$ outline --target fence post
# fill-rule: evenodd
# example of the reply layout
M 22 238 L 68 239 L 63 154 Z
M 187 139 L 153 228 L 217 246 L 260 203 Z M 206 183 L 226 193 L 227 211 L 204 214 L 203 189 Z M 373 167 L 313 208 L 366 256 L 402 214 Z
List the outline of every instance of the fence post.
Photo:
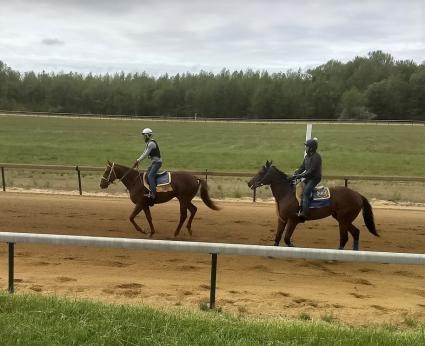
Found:
M 206 169 L 205 172 L 205 179 L 207 183 L 208 181 L 208 169 Z
M 348 178 L 344 178 L 344 182 L 346 183 L 344 183 L 345 187 L 348 187 Z
M 78 179 L 79 190 L 79 194 L 82 195 L 82 191 L 81 178 L 80 170 L 78 166 L 76 166 L 76 168 Z
M 9 242 L 8 245 L 8 265 L 9 269 L 8 278 L 9 282 L 8 283 L 8 289 L 9 293 L 14 293 L 14 243 Z
M 253 202 L 256 202 L 256 188 L 254 188 L 253 191 Z
M 217 253 L 212 253 L 211 270 L 211 274 L 210 293 L 210 303 L 209 305 L 210 309 L 214 309 L 215 307 L 216 287 L 216 279 L 217 259 Z
M 5 178 L 4 167 L 1 167 L 2 177 L 2 182 L 3 190 L 5 193 L 6 189 Z

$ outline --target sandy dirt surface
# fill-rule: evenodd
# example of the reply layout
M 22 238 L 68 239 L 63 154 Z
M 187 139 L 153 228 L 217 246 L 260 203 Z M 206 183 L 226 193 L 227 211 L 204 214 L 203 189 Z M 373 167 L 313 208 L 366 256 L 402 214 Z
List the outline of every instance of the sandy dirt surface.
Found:
M 402 323 L 408 319 L 425 321 L 425 268 L 421 266 L 332 262 L 223 255 L 218 257 L 217 290 L 217 305 L 225 312 L 255 316 L 298 318 L 302 315 L 317 319 L 331 317 L 343 323 L 362 325 L 373 323 Z M 25 245 L 17 244 L 15 252 L 15 283 L 17 292 L 36 292 L 82 298 L 92 298 L 106 302 L 137 304 L 143 303 L 155 307 L 178 309 L 198 309 L 209 300 L 210 256 L 206 254 L 170 253 L 98 248 Z M 136 232 L 127 219 L 133 206 L 128 198 L 28 194 L 8 192 L 0 194 L 0 231 L 139 238 L 144 237 Z M 172 201 L 167 204 L 154 206 L 152 212 L 157 231 L 155 239 L 272 245 L 275 233 L 276 219 L 273 203 L 219 202 L 222 211 L 211 211 L 199 201 L 195 202 L 199 209 L 193 225 L 193 237 L 184 228 L 178 239 L 172 236 L 179 217 L 178 202 Z M 394 209 L 375 207 L 375 219 L 382 238 L 377 238 L 368 233 L 361 218 L 356 220 L 356 224 L 361 230 L 361 250 L 424 253 L 425 245 L 425 209 L 417 208 Z M 336 248 L 340 241 L 336 222 L 331 218 L 318 221 L 313 221 L 297 227 L 293 239 L 297 246 L 317 248 Z M 7 289 L 7 248 L 3 243 L 0 247 L 0 288 Z M 136 220 L 146 228 L 147 224 L 142 213 Z

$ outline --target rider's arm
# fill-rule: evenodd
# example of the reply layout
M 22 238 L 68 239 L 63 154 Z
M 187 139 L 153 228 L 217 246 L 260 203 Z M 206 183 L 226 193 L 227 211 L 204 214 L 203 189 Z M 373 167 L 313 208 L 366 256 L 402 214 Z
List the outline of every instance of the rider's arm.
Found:
M 305 171 L 305 172 L 301 174 L 301 177 L 308 178 L 316 177 L 319 173 L 320 174 L 321 163 L 321 159 L 320 155 L 316 154 L 314 154 L 311 158 L 310 165 L 309 169 Z
M 152 141 L 150 142 L 149 142 L 145 149 L 145 150 L 142 154 L 137 160 L 138 163 L 147 157 L 148 157 L 151 151 L 156 148 L 156 144 Z

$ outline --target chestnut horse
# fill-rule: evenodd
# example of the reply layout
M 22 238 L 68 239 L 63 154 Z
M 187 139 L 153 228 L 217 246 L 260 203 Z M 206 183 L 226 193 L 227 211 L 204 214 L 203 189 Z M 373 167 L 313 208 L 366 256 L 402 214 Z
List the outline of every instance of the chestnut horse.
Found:
M 353 236 L 353 250 L 359 250 L 359 229 L 352 224 L 362 209 L 365 224 L 371 234 L 379 236 L 375 226 L 373 213 L 371 205 L 366 198 L 357 192 L 343 186 L 330 188 L 331 201 L 329 206 L 318 208 L 311 208 L 308 220 L 315 220 L 324 218 L 330 216 L 334 217 L 339 223 L 340 240 L 339 250 L 344 248 L 348 240 L 348 232 Z M 300 221 L 297 215 L 299 205 L 295 195 L 295 185 L 289 180 L 287 175 L 272 165 L 272 162 L 267 161 L 257 174 L 248 182 L 248 186 L 252 189 L 265 185 L 270 185 L 274 197 L 277 204 L 278 222 L 276 235 L 274 245 L 279 246 L 284 230 L 285 234 L 284 240 L 287 246 L 294 246 L 291 241 L 291 237 L 297 225 Z
M 204 180 L 185 172 L 171 172 L 171 183 L 172 191 L 166 192 L 157 192 L 156 196 L 155 203 L 164 203 L 176 197 L 180 204 L 180 220 L 174 235 L 178 235 L 183 224 L 187 217 L 187 210 L 191 211 L 187 226 L 188 231 L 191 236 L 192 234 L 191 228 L 193 219 L 197 211 L 197 207 L 191 202 L 194 197 L 200 188 L 200 195 L 203 202 L 210 208 L 214 210 L 220 210 L 210 198 L 208 193 L 207 184 Z M 100 183 L 100 186 L 103 190 L 116 180 L 121 181 L 125 186 L 129 192 L 130 198 L 135 205 L 135 207 L 129 218 L 130 221 L 139 232 L 147 234 L 135 221 L 135 217 L 143 210 L 150 227 L 150 238 L 155 232 L 149 207 L 149 198 L 143 195 L 149 192 L 142 182 L 143 176 L 138 170 L 118 164 L 112 163 L 108 161 L 108 163 Z

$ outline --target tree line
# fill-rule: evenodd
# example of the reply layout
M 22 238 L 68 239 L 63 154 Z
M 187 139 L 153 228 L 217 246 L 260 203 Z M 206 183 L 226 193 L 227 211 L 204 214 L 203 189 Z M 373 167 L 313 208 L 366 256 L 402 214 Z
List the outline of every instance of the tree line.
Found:
M 74 73 L 18 72 L 0 61 L 0 109 L 9 110 L 100 114 L 140 116 L 209 117 L 276 119 L 334 119 L 425 120 L 425 62 L 420 64 L 407 60 L 396 60 L 389 54 L 379 51 L 369 52 L 368 57 L 357 57 L 345 63 L 333 60 L 304 72 L 300 70 L 277 73 L 249 70 L 232 72 L 226 69 L 217 74 L 203 71 L 196 74 L 187 73 L 171 76 L 166 74 L 156 78 L 145 73 L 122 73 L 98 75 Z

